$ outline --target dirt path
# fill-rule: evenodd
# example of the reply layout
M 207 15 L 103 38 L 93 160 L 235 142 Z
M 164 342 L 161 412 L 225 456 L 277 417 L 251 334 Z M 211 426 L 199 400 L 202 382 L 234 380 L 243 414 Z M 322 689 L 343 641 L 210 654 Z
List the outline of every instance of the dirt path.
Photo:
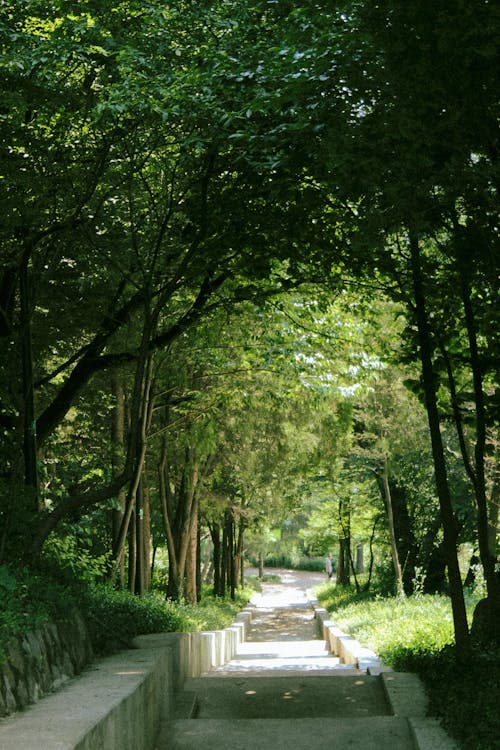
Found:
M 262 582 L 262 592 L 255 594 L 250 601 L 256 608 L 248 636 L 248 641 L 296 641 L 313 640 L 319 638 L 317 623 L 314 618 L 314 614 L 310 604 L 308 592 L 326 579 L 322 574 L 284 569 L 278 569 L 271 571 L 282 578 L 280 582 Z M 246 573 L 256 575 L 258 571 L 252 569 Z

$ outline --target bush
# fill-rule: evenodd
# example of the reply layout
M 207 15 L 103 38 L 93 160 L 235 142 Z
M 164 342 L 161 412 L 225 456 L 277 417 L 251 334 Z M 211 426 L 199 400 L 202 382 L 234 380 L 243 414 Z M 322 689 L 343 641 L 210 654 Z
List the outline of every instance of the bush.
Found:
M 463 667 L 457 663 L 453 643 L 453 627 L 450 601 L 446 596 L 426 595 L 410 598 L 381 598 L 369 593 L 357 594 L 353 588 L 325 584 L 317 590 L 318 600 L 332 613 L 332 618 L 340 628 L 354 636 L 381 656 L 385 663 L 398 670 L 419 673 L 428 693 L 430 713 L 440 718 L 447 731 L 456 739 L 465 750 L 500 750 L 500 716 L 498 712 L 500 675 L 500 654 L 496 652 L 476 652 L 472 661 Z M 471 597 L 467 602 L 470 617 L 475 605 L 475 599 Z
M 396 669 L 417 672 L 425 685 L 429 698 L 430 713 L 435 716 L 440 717 L 446 730 L 467 750 L 500 750 L 500 714 L 498 710 L 500 696 L 499 692 L 500 678 L 500 653 L 475 653 L 472 660 L 465 665 L 458 664 L 455 657 L 454 647 L 449 646 L 436 653 L 402 651 L 395 657 L 393 665 Z
M 0 566 L 0 644 L 8 642 L 13 636 L 23 634 L 50 620 L 60 620 L 76 609 L 80 611 L 88 627 L 94 651 L 99 655 L 109 654 L 118 649 L 129 647 L 134 636 L 158 632 L 219 629 L 231 624 L 237 612 L 246 604 L 252 593 L 250 588 L 237 592 L 235 600 L 224 600 L 205 594 L 199 604 L 194 606 L 166 601 L 163 595 L 152 593 L 139 597 L 127 591 L 118 591 L 108 583 L 99 582 L 107 566 L 106 559 L 96 560 L 76 551 L 72 543 L 61 540 L 50 546 L 40 562 L 40 572 L 35 573 L 27 569 L 10 570 L 6 565 Z M 4 657 L 0 647 L 0 664 Z
M 125 591 L 118 591 L 106 584 L 96 584 L 88 588 L 80 605 L 83 616 L 88 626 L 94 651 L 100 655 L 108 654 L 120 648 L 130 647 L 132 639 L 137 635 L 182 630 L 183 619 L 179 606 L 168 602 L 153 594 L 140 597 Z
M 299 556 L 284 554 L 270 554 L 265 557 L 264 562 L 264 567 L 269 568 L 280 568 L 318 572 L 323 572 L 325 563 L 323 558 L 311 558 L 304 556 Z M 254 567 L 258 567 L 258 560 L 250 558 L 250 562 Z
M 23 634 L 38 627 L 51 619 L 60 619 L 70 612 L 76 607 L 79 600 L 79 594 L 68 587 L 51 578 L 47 578 L 26 568 L 17 568 L 15 571 L 3 564 L 0 568 L 0 663 L 5 656 L 2 650 L 1 645 L 6 643 L 14 636 Z

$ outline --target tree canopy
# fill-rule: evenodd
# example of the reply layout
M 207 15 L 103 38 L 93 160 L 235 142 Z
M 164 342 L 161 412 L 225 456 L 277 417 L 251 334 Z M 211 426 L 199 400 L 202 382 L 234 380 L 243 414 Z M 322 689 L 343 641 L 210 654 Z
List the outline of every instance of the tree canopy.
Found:
M 151 530 L 167 544 L 172 575 L 168 594 L 180 596 L 198 558 L 203 518 L 222 554 L 217 575 L 232 578 L 242 559 L 244 525 L 299 508 L 305 497 L 317 496 L 308 512 L 324 517 L 324 502 L 339 504 L 333 534 L 343 526 L 346 555 L 351 553 L 346 521 L 360 505 L 360 532 L 368 542 L 381 514 L 395 519 L 379 533 L 391 547 L 395 569 L 402 554 L 401 588 L 410 589 L 411 571 L 439 556 L 430 541 L 438 532 L 440 556 L 446 565 L 460 654 L 467 655 L 468 632 L 456 546 L 465 538 L 478 548 L 487 586 L 487 617 L 493 622 L 500 607 L 498 572 L 498 268 L 498 7 L 490 2 L 437 1 L 434 5 L 346 0 L 325 9 L 308 0 L 196 3 L 5 0 L 0 13 L 2 55 L 0 285 L 0 428 L 4 445 L 0 468 L 0 559 L 37 559 L 49 535 L 65 524 L 86 523 L 101 530 L 94 537 L 112 552 L 111 570 L 123 580 L 125 559 L 136 591 L 147 589 Z M 397 435 L 404 419 L 413 437 L 407 444 Z M 362 503 L 352 501 L 352 481 L 358 482 Z

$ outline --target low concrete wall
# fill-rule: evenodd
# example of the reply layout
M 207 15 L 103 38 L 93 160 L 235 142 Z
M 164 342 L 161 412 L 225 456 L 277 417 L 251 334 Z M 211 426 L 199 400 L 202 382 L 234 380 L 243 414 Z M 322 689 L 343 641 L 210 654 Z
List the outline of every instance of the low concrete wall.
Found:
M 326 609 L 318 606 L 317 603 L 313 602 L 313 607 L 324 639 L 327 643 L 331 652 L 340 658 L 341 662 L 347 665 L 352 665 L 359 669 L 365 669 L 373 674 L 392 670 L 384 666 L 381 659 L 372 651 L 361 645 L 356 639 L 340 630 L 330 618 L 330 615 Z
M 161 724 L 171 718 L 174 693 L 188 677 L 197 677 L 235 656 L 239 644 L 244 638 L 252 614 L 249 608 L 241 612 L 235 625 L 223 630 L 203 633 L 164 633 L 137 637 L 134 641 L 135 648 L 94 663 L 77 679 L 73 679 L 59 691 L 48 696 L 25 712 L 16 714 L 0 721 L 0 747 L 4 750 L 97 750 L 152 750 Z

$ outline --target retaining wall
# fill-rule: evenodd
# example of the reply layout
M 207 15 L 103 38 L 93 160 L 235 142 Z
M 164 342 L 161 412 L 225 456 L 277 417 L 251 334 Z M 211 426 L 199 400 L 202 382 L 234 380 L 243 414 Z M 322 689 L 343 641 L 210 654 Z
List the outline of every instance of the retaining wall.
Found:
M 0 666 L 0 717 L 6 716 L 22 709 L 58 688 L 70 679 L 81 672 L 92 659 L 92 648 L 85 624 L 77 611 L 70 613 L 66 619 L 42 625 L 35 631 L 13 638 L 4 647 L 5 659 Z
M 165 633 L 138 637 L 134 641 L 134 648 L 94 663 L 77 679 L 70 680 L 61 690 L 46 697 L 25 712 L 12 715 L 0 721 L 0 747 L 4 750 L 100 750 L 152 750 L 161 724 L 172 717 L 173 695 L 187 677 L 197 677 L 235 657 L 240 641 L 245 639 L 247 626 L 251 619 L 251 607 L 238 614 L 237 620 L 232 626 L 223 630 L 204 633 Z
M 380 659 L 374 652 L 367 648 L 362 646 L 356 639 L 340 630 L 330 618 L 330 615 L 326 609 L 318 606 L 316 601 L 312 600 L 312 604 L 324 639 L 327 643 L 332 654 L 339 657 L 342 663 L 366 670 L 371 674 L 377 674 L 387 671 L 392 671 L 389 667 L 385 667 Z

